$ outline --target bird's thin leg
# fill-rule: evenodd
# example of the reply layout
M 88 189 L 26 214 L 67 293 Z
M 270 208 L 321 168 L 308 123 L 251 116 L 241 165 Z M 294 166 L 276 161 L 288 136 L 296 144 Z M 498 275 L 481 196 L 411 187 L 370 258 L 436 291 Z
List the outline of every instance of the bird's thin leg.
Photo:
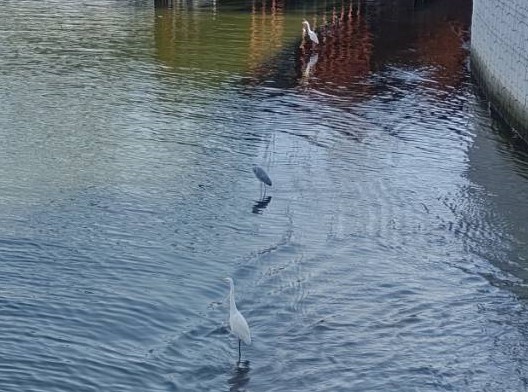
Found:
M 239 355 L 238 362 L 240 362 L 241 358 L 241 341 L 239 338 Z

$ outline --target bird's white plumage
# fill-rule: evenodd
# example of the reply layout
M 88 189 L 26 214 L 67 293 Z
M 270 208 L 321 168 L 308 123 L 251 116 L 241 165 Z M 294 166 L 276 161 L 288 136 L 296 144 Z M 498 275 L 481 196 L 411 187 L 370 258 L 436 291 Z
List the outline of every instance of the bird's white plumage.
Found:
M 308 21 L 306 20 L 305 19 L 302 23 L 305 27 L 305 31 L 307 31 L 309 36 L 310 40 L 316 44 L 319 44 L 319 40 L 317 34 L 313 31 L 311 29 Z
M 234 295 L 234 281 L 230 278 L 226 278 L 230 285 L 230 293 L 229 297 L 230 303 L 230 311 L 229 320 L 230 328 L 231 332 L 246 344 L 248 345 L 251 344 L 251 339 L 250 330 L 247 322 L 243 315 L 239 312 L 236 306 Z
M 251 339 L 249 327 L 245 319 L 239 311 L 234 311 L 230 316 L 230 327 L 232 332 L 247 345 L 251 344 Z

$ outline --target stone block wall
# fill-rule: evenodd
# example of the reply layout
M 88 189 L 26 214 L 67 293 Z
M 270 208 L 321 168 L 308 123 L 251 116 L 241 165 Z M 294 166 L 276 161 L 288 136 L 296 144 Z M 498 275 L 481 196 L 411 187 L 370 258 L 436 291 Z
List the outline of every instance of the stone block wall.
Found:
M 528 142 L 528 0 L 474 0 L 471 33 L 471 54 L 472 68 L 483 89 L 488 96 L 493 108 Z

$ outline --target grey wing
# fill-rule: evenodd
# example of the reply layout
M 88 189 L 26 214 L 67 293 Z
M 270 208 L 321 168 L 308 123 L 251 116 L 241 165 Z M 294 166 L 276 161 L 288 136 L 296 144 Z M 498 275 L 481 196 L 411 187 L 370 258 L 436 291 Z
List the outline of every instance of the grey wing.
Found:
M 263 182 L 267 185 L 270 186 L 272 185 L 272 181 L 271 180 L 267 174 L 261 167 L 256 166 L 252 168 L 255 175 L 259 180 Z

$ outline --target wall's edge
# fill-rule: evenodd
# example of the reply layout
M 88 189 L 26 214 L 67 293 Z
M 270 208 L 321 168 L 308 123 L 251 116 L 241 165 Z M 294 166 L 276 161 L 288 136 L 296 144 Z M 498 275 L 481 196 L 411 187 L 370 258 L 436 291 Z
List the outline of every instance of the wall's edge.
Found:
M 525 0 L 474 0 L 471 31 L 471 65 L 472 71 L 483 92 L 487 95 L 491 108 L 511 126 L 528 143 L 528 5 Z
M 471 55 L 471 70 L 473 75 L 490 103 L 492 109 L 528 143 L 528 111 L 525 106 L 524 102 L 520 102 L 505 86 L 501 85 L 500 81 L 478 56 L 478 51 L 472 46 Z

